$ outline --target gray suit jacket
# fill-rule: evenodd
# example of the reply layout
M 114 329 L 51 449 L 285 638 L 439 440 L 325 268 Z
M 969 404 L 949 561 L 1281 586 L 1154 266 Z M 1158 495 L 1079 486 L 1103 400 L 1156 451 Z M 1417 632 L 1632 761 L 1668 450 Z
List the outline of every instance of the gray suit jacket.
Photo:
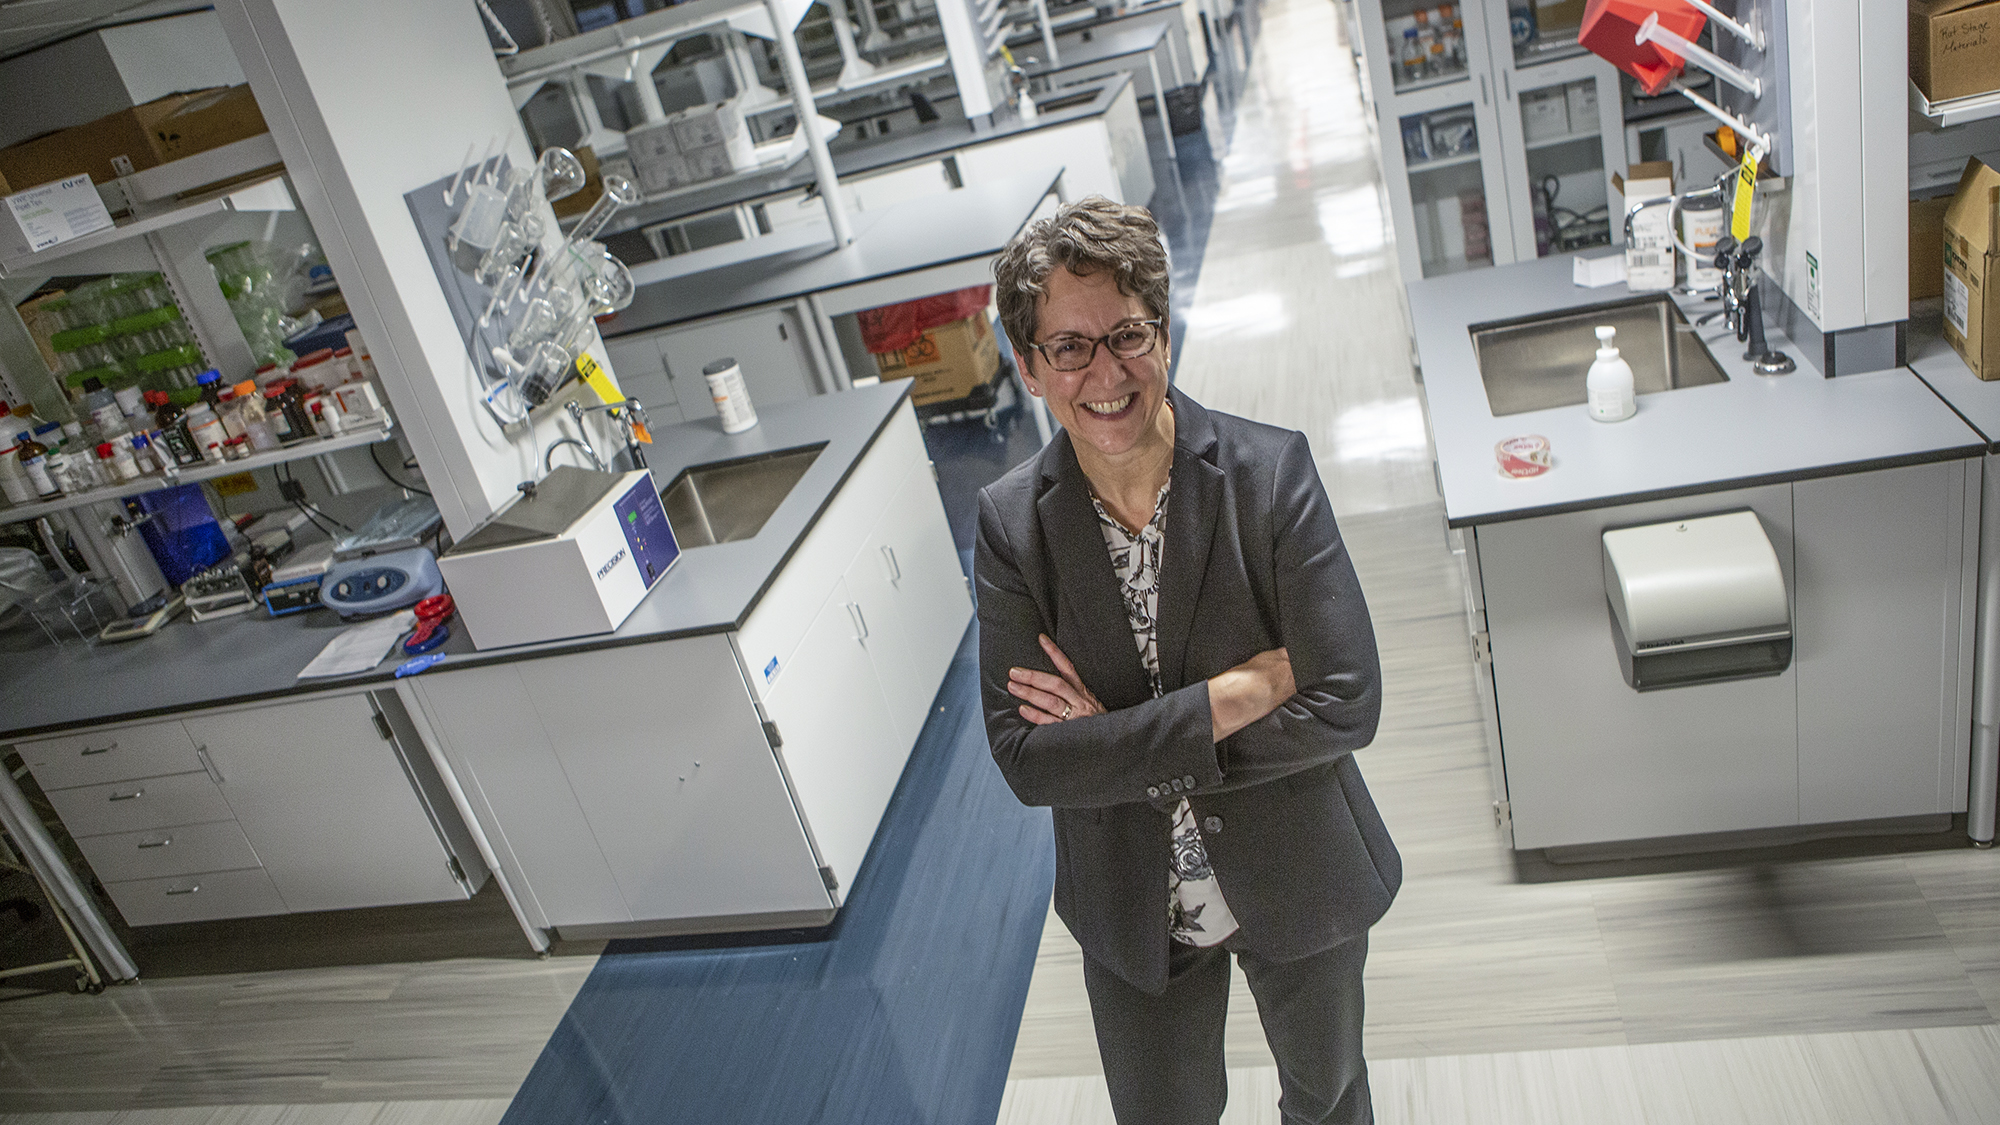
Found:
M 1177 390 L 1169 392 L 1178 428 L 1158 608 L 1158 644 L 1164 695 L 1152 699 L 1083 474 L 1066 433 L 982 492 L 975 562 L 983 701 L 991 752 L 1023 803 L 1053 807 L 1057 850 L 1055 909 L 1090 957 L 1141 989 L 1158 993 L 1166 987 L 1170 813 L 1184 791 L 1203 827 L 1207 850 L 1245 947 L 1275 961 L 1311 955 L 1362 933 L 1385 913 L 1401 881 L 1401 862 L 1351 755 L 1374 735 L 1380 710 L 1380 667 L 1367 609 L 1304 435 L 1205 410 Z M 1276 712 L 1218 744 L 1214 743 L 1205 680 L 1268 648 L 1288 647 L 1299 692 Z M 1039 727 L 1022 718 L 1006 688 L 1010 666 L 1054 670 L 1036 642 L 1038 632 L 1053 637 L 1108 713 Z

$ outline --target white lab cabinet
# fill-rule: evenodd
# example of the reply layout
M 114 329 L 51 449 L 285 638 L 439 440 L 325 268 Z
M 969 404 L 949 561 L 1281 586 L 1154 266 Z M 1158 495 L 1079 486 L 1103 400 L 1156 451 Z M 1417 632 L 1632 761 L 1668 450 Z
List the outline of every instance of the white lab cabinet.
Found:
M 102 727 L 20 742 L 16 747 L 128 924 L 140 925 L 463 899 L 483 885 L 487 873 L 424 748 L 394 698 L 361 692 L 195 712 L 176 719 Z
M 1763 829 L 1946 815 L 1964 810 L 1970 715 L 1978 482 L 1975 462 L 1948 461 L 1480 525 L 1466 532 L 1475 642 L 1498 746 L 1497 792 L 1518 849 L 1576 846 Z M 1742 510 L 1754 511 L 1778 556 L 1791 603 L 1794 649 L 1789 667 L 1777 675 L 1640 692 L 1622 680 L 1606 595 L 1600 540 L 1604 530 Z
M 1622 229 L 1610 220 L 1609 176 L 1625 164 L 1616 70 L 1574 44 L 1574 29 L 1556 29 L 1517 48 L 1510 33 L 1509 6 L 1498 0 L 1452 6 L 1425 0 L 1355 0 L 1355 29 L 1380 143 L 1401 268 L 1405 279 L 1433 276 L 1602 245 L 1622 244 Z M 1425 52 L 1421 67 L 1403 56 L 1409 30 L 1429 33 L 1420 41 L 1443 49 Z M 1448 8 L 1459 26 L 1442 33 L 1440 13 Z
M 901 405 L 737 629 L 454 670 L 447 666 L 405 682 L 500 861 L 528 924 L 574 938 L 722 931 L 824 924 L 852 885 L 971 614 L 971 601 L 913 412 Z
M 800 400 L 833 388 L 829 374 L 823 372 L 806 334 L 809 330 L 796 308 L 790 303 L 758 308 L 668 328 L 654 334 L 683 420 L 692 421 L 716 415 L 702 370 L 723 357 L 736 359 L 752 401 L 759 407 Z
M 404 763 L 385 742 L 369 695 L 351 695 L 187 717 L 188 734 L 206 748 L 219 789 L 290 912 L 300 912 L 447 900 L 466 896 L 454 864 L 405 773 Z

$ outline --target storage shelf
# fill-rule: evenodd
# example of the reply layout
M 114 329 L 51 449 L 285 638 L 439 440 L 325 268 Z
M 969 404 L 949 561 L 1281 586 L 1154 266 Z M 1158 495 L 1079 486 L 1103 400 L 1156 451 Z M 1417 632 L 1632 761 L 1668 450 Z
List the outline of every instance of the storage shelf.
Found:
M 1534 151 L 1587 140 L 1592 141 L 1600 141 L 1600 134 L 1594 131 L 1583 131 L 1525 142 L 1526 151 Z
M 1444 169 L 1478 162 L 1480 155 L 1477 151 L 1454 156 L 1432 159 L 1417 163 L 1405 165 L 1407 172 L 1413 174 Z
M 17 277 L 35 273 L 54 273 L 53 264 L 67 258 L 119 242 L 141 236 L 203 217 L 238 210 L 237 197 L 283 180 L 283 172 L 278 172 L 250 182 L 234 184 L 215 192 L 203 194 L 146 215 L 125 220 L 110 228 L 63 242 L 39 252 L 0 257 L 0 277 Z
M 2000 91 L 1934 102 L 1930 101 L 1912 81 L 1909 85 L 1910 106 L 1913 112 L 1928 119 L 1940 127 L 1949 127 L 2000 116 Z
M 83 493 L 0 509 L 0 524 L 21 522 L 77 507 L 143 494 L 165 488 L 228 476 L 388 440 L 391 434 L 390 427 L 380 426 L 255 454 L 243 459 L 180 469 L 173 475 L 148 476 Z
M 1469 83 L 1471 76 L 1469 71 L 1461 71 L 1451 74 L 1434 76 L 1411 82 L 1398 84 L 1391 80 L 1392 95 L 1400 96 L 1460 83 Z

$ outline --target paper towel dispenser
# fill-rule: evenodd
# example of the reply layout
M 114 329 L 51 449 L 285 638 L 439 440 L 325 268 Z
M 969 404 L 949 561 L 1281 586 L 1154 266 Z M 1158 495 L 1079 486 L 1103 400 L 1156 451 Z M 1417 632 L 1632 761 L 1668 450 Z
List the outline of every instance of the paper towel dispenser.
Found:
M 1605 531 L 1602 535 L 1604 580 L 1621 670 L 1629 686 L 1641 691 L 1779 674 L 1790 664 L 1792 635 L 1785 579 L 1776 554 L 1756 514 L 1748 510 Z

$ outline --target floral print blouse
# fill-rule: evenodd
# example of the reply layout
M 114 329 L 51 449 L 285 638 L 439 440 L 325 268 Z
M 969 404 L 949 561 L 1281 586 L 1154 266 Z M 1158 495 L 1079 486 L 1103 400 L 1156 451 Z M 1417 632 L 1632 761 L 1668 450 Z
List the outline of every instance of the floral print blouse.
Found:
M 1172 479 L 1161 487 L 1150 522 L 1135 534 L 1125 529 L 1093 495 L 1092 502 L 1122 591 L 1132 632 L 1155 699 L 1162 695 L 1156 621 L 1165 521 Z M 1167 875 L 1167 913 L 1170 936 L 1176 941 L 1199 947 L 1215 946 L 1228 938 L 1238 927 L 1216 880 L 1191 805 L 1184 795 L 1172 809 L 1171 862 Z

